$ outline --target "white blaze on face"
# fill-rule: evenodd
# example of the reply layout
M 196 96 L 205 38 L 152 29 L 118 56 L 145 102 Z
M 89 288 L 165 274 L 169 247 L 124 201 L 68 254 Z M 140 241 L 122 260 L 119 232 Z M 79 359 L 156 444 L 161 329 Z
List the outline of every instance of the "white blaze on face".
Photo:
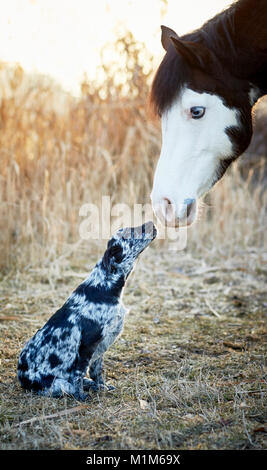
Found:
M 229 137 L 225 131 L 227 127 L 238 126 L 237 111 L 224 105 L 222 99 L 216 95 L 205 93 L 198 93 L 186 87 L 178 98 L 162 116 L 162 147 L 154 178 L 153 190 L 151 196 L 153 207 L 159 219 L 170 225 L 179 225 L 188 224 L 192 223 L 196 212 L 196 205 L 195 201 L 210 189 L 215 180 L 220 161 L 232 156 L 232 144 Z M 192 119 L 191 107 L 205 107 L 205 115 L 198 119 Z M 191 205 L 191 216 L 187 211 L 186 206 L 188 202 L 193 201 Z

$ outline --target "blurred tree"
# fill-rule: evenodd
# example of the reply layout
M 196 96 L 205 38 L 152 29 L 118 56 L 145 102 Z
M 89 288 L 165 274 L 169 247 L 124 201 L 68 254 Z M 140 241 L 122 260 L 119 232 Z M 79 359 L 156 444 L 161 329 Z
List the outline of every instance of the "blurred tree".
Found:
M 105 45 L 101 51 L 101 66 L 98 67 L 96 80 L 89 82 L 86 75 L 81 85 L 81 93 L 91 101 L 95 101 L 97 95 L 100 100 L 112 100 L 116 101 L 120 98 L 139 98 L 146 101 L 149 91 L 149 80 L 152 75 L 153 69 L 153 57 L 146 48 L 144 43 L 136 40 L 131 31 L 124 31 L 119 34 L 115 42 Z

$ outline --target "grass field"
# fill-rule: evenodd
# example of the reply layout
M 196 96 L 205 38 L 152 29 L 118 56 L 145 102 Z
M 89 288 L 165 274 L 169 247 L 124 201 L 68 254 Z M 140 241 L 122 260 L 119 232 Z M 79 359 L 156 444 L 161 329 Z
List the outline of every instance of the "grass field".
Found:
M 144 50 L 128 35 L 121 43 L 130 58 L 127 70 L 128 95 L 115 81 L 115 75 L 109 76 L 101 89 L 84 81 L 81 99 L 70 98 L 43 77 L 27 77 L 20 67 L 10 69 L 3 65 L 0 71 L 3 85 L 0 115 L 1 128 L 0 135 L 0 333 L 1 337 L 0 394 L 1 449 L 261 449 L 266 448 L 266 316 L 266 196 L 261 187 L 250 190 L 249 180 L 243 181 L 236 165 L 213 190 L 201 205 L 199 220 L 188 231 L 187 247 L 183 251 L 171 252 L 166 242 L 158 240 L 142 255 L 125 289 L 124 303 L 130 309 L 122 336 L 106 354 L 105 363 L 106 380 L 117 387 L 115 391 L 93 394 L 90 402 L 81 404 L 67 397 L 62 400 L 42 398 L 23 391 L 16 380 L 16 366 L 19 353 L 24 344 L 62 304 L 71 292 L 86 276 L 104 250 L 105 241 L 82 241 L 79 236 L 79 207 L 88 202 L 99 204 L 102 195 L 110 195 L 112 203 L 121 202 L 129 204 L 149 202 L 154 169 L 161 145 L 159 123 L 147 116 L 145 104 L 149 91 L 149 74 L 138 65 L 138 54 Z
M 242 449 L 262 449 L 266 444 L 266 393 L 267 389 L 265 358 L 266 348 L 266 271 L 262 270 L 263 254 L 254 250 L 236 250 L 234 256 L 222 258 L 216 252 L 193 256 L 188 250 L 171 257 L 167 249 L 151 247 L 142 257 L 126 288 L 124 300 L 130 311 L 127 317 L 123 334 L 106 355 L 105 364 L 106 381 L 116 386 L 116 391 L 93 394 L 90 403 L 81 404 L 70 398 L 61 400 L 38 397 L 23 391 L 16 380 L 16 363 L 19 352 L 24 343 L 63 301 L 79 281 L 80 263 L 72 265 L 48 279 L 42 270 L 30 270 L 22 275 L 2 280 L 1 342 L 3 346 L 1 364 L 1 446 L 5 449 Z

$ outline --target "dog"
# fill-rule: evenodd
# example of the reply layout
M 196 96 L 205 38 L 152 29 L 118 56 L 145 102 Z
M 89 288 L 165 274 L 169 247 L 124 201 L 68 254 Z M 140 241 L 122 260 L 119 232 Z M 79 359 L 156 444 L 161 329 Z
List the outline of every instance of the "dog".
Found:
M 64 304 L 26 344 L 20 354 L 18 362 L 18 380 L 23 388 L 44 396 L 62 397 L 66 394 L 73 397 L 79 401 L 83 401 L 89 398 L 88 390 L 106 389 L 103 377 L 103 355 L 114 342 L 123 329 L 124 316 L 127 311 L 121 302 L 124 285 L 134 266 L 139 254 L 156 238 L 157 232 L 153 222 L 148 222 L 138 227 L 120 229 L 109 241 L 104 256 L 100 259 L 87 279 L 77 287 Z M 88 370 L 91 379 L 85 377 Z

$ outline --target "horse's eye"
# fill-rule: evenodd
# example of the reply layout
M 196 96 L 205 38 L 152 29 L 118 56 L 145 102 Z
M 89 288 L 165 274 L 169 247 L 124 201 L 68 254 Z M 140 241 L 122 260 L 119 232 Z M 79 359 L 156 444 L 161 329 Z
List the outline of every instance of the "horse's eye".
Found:
M 203 117 L 205 113 L 206 108 L 201 106 L 195 106 L 190 108 L 191 115 L 193 119 L 199 119 Z

